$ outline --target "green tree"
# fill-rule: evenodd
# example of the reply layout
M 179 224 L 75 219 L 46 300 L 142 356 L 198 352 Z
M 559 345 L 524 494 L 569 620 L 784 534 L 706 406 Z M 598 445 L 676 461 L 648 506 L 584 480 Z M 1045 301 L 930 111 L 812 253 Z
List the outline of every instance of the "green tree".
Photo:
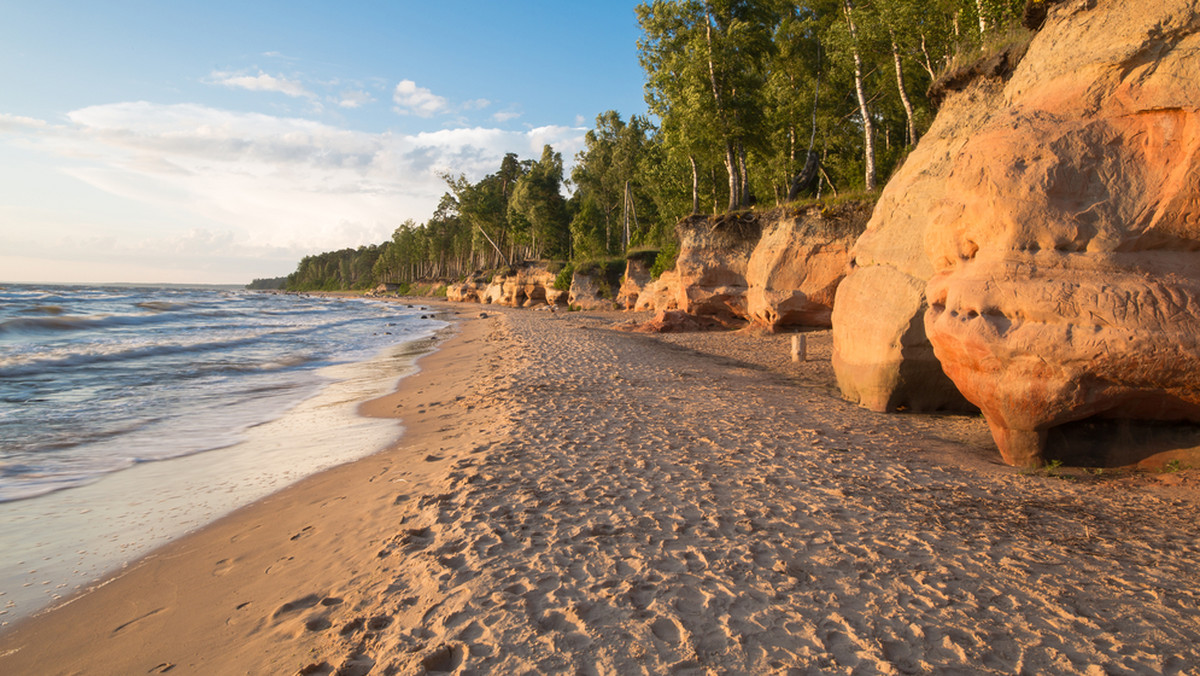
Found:
M 562 193 L 563 166 L 561 154 L 555 152 L 551 146 L 545 144 L 540 160 L 534 163 L 529 170 L 516 180 L 508 206 L 510 223 L 520 219 L 528 224 L 529 239 L 528 252 L 531 258 L 541 258 L 544 254 L 554 258 L 569 258 L 571 244 L 567 206 Z

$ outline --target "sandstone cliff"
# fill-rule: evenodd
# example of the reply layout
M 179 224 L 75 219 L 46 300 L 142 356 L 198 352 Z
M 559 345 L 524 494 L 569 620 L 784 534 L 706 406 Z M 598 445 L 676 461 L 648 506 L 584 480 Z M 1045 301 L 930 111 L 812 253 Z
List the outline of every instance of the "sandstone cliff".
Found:
M 567 293 L 553 287 L 557 276 L 546 264 L 531 263 L 500 271 L 490 276 L 478 273 L 465 281 L 447 285 L 447 299 L 456 302 L 474 302 L 503 305 L 513 307 L 530 307 L 543 304 L 565 304 Z
M 781 208 L 765 212 L 684 218 L 677 226 L 681 247 L 673 272 L 663 274 L 657 282 L 647 286 L 636 307 L 661 312 L 679 310 L 692 315 L 713 317 L 725 322 L 743 320 L 771 330 L 797 326 L 829 326 L 835 290 L 848 268 L 850 247 L 862 231 L 870 211 L 870 205 L 854 202 L 831 207 Z
M 949 96 L 931 129 L 884 192 L 866 233 L 855 247 L 855 269 L 838 290 L 834 316 L 834 364 L 845 395 L 872 408 L 943 406 L 953 398 L 941 372 L 986 415 L 1003 457 L 1013 465 L 1042 463 L 1046 433 L 1056 426 L 1094 416 L 1164 420 L 1200 420 L 1200 20 L 1200 7 L 1185 0 L 1147 0 L 1134 6 L 1120 0 L 1076 0 L 1051 7 L 1044 25 L 1007 81 L 986 77 Z

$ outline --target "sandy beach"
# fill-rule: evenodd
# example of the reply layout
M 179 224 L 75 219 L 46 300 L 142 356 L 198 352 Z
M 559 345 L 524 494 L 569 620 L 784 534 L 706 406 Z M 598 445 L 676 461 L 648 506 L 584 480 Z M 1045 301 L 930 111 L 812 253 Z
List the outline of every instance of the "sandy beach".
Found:
M 270 674 L 558 673 L 605 674 L 1200 673 L 1200 528 L 1194 470 L 1152 475 L 1071 471 L 1024 473 L 999 463 L 981 417 L 878 415 L 843 402 L 832 385 L 828 332 L 810 333 L 808 362 L 791 363 L 787 337 L 738 333 L 650 336 L 612 330 L 626 316 L 606 313 L 556 313 L 455 304 L 460 329 L 390 396 L 363 405 L 366 414 L 401 418 L 405 436 L 389 450 L 312 476 L 161 549 L 89 592 L 0 633 L 0 674 Z

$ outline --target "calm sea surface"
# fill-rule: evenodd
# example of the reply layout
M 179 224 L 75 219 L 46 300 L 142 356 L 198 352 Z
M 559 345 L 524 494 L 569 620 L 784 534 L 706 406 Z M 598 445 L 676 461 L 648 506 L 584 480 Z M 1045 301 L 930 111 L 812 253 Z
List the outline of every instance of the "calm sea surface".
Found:
M 392 391 L 437 330 L 447 325 L 420 306 L 356 299 L 330 299 L 207 288 L 168 288 L 0 285 L 0 626 L 61 599 L 167 541 L 314 472 L 382 449 L 401 434 L 398 422 L 358 417 L 357 404 Z

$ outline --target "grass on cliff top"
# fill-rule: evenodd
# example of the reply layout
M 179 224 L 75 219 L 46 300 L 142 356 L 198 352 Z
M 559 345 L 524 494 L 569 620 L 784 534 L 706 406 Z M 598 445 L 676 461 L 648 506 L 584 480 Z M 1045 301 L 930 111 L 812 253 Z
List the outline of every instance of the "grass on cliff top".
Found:
M 835 213 L 849 205 L 856 208 L 860 205 L 865 205 L 873 208 L 879 197 L 880 191 L 872 191 L 859 190 L 843 192 L 833 196 L 823 196 L 819 198 L 805 198 L 784 204 L 782 208 L 790 210 L 795 214 L 803 213 L 815 208 L 821 209 L 823 213 Z
M 681 220 L 677 227 L 701 227 L 709 229 L 715 243 L 730 248 L 751 245 L 759 240 L 765 223 L 789 218 L 803 221 L 812 232 L 822 231 L 833 234 L 861 234 L 879 196 L 879 192 L 856 191 L 841 193 L 833 197 L 811 198 L 799 200 L 783 205 L 760 209 L 752 209 L 713 215 L 692 215 Z
M 625 255 L 626 260 L 636 260 L 647 266 L 652 265 L 657 258 L 660 252 L 659 247 L 645 246 L 630 248 Z
M 575 262 L 574 269 L 576 273 L 587 275 L 597 275 L 610 276 L 614 274 L 623 274 L 625 267 L 625 257 L 609 257 L 592 259 Z
M 1036 32 L 1019 25 L 1014 25 L 1005 30 L 997 31 L 979 45 L 960 46 L 944 65 L 928 89 L 927 95 L 935 105 L 939 105 L 950 93 L 963 90 L 978 78 L 995 77 L 1005 80 L 1010 76 L 1023 58 Z

